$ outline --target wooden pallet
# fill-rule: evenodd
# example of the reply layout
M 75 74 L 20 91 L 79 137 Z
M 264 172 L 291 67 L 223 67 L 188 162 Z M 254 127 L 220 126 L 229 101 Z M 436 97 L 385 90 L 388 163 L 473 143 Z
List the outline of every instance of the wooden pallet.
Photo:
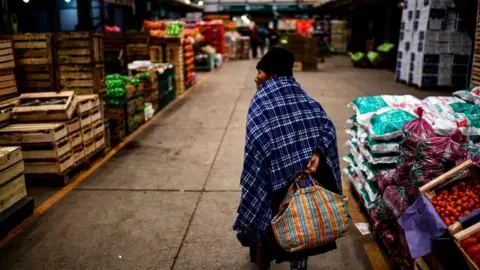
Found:
M 17 87 L 15 75 L 13 69 L 8 69 L 10 70 L 0 70 L 0 100 L 5 100 L 10 99 L 13 97 L 17 96 Z
M 0 213 L 0 239 L 4 238 L 9 232 L 11 230 L 29 216 L 33 213 L 34 207 L 34 202 L 32 198 L 28 197 L 24 197 L 14 204 Z
M 15 60 L 16 66 L 33 65 L 51 65 L 53 62 L 52 37 L 52 33 L 28 33 L 24 34 L 14 34 L 13 37 Z
M 62 123 L 30 123 L 28 124 L 13 124 L 0 129 L 0 145 L 18 145 L 41 144 L 51 144 L 67 136 L 68 135 L 67 126 Z
M 103 63 L 103 35 L 98 33 L 90 32 L 69 32 L 67 33 L 57 33 L 55 38 L 56 58 L 56 63 L 61 64 L 80 64 Z
M 71 152 L 68 152 L 61 157 L 56 160 L 25 160 L 25 174 L 62 174 L 72 167 L 74 164 L 73 160 L 73 156 Z
M 11 40 L 7 39 L 1 39 L 0 42 L 0 70 L 4 70 L 5 69 L 10 70 L 14 68 L 15 66 L 14 57 Z
M 6 100 L 2 102 L 0 102 L 0 127 L 2 127 L 9 124 L 12 117 L 12 113 L 13 109 L 16 105 L 18 101 L 18 98 L 14 98 L 12 99 Z
M 20 65 L 15 68 L 15 74 L 17 81 L 17 86 L 20 93 L 26 93 L 49 92 L 56 90 L 56 70 L 52 64 L 45 64 L 43 65 Z
M 18 105 L 13 110 L 12 115 L 15 120 L 19 122 L 28 122 L 51 121 L 63 121 L 70 120 L 77 107 L 77 102 L 76 95 L 72 92 L 63 92 L 59 93 L 51 92 L 46 92 L 42 93 L 38 93 L 22 94 L 19 98 Z M 40 101 L 51 101 L 53 100 L 64 100 L 60 104 L 54 105 L 39 105 L 31 102 Z
M 149 42 L 149 34 L 145 32 L 127 32 L 129 33 L 125 33 L 125 38 L 126 44 L 148 44 Z
M 82 135 L 80 131 L 77 131 L 77 132 L 70 134 L 69 137 L 71 142 L 72 148 L 76 148 L 80 146 L 84 147 L 83 146 L 83 142 Z
M 88 94 L 98 94 L 106 92 L 104 65 L 102 64 L 97 64 L 93 65 L 61 65 L 58 67 L 57 82 L 57 86 L 59 91 L 73 91 L 77 94 L 81 95 Z
M 128 62 L 130 62 L 136 60 L 148 60 L 149 58 L 149 53 L 148 44 L 128 44 L 126 47 L 126 57 Z

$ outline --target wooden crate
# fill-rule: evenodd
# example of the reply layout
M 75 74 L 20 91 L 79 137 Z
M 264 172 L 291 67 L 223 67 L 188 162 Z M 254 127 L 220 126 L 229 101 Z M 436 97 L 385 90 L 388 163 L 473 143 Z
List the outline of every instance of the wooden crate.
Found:
M 13 124 L 0 129 L 0 145 L 17 145 L 40 144 L 51 144 L 67 136 L 68 134 L 67 130 L 67 126 L 63 123 L 31 123 L 27 124 Z
M 100 135 L 100 134 L 104 134 L 105 130 L 105 126 L 104 121 L 100 119 L 94 123 L 93 122 L 94 136 L 96 137 Z
M 18 95 L 16 80 L 13 68 L 9 70 L 0 70 L 0 100 L 5 100 L 10 99 Z
M 18 91 L 22 93 L 50 92 L 56 90 L 56 70 L 52 64 L 46 64 L 44 65 L 23 65 L 15 67 L 15 75 L 17 82 Z
M 64 64 L 80 64 L 103 63 L 103 35 L 98 33 L 90 32 L 67 32 L 63 33 L 57 33 L 55 37 L 55 47 L 56 63 L 61 65 Z
M 144 104 L 145 102 L 143 98 L 137 98 L 136 100 L 135 98 L 136 104 L 136 111 L 143 111 L 144 109 Z
M 87 158 L 95 153 L 96 147 L 95 140 L 92 139 L 84 144 L 85 157 Z
M 26 197 L 27 193 L 26 188 L 24 175 L 22 174 L 14 179 L 4 185 L 4 186 L 0 187 L 0 213 L 7 209 L 14 204 L 23 198 Z
M 104 51 L 107 52 L 115 52 L 123 50 L 125 50 L 126 40 L 125 34 L 121 32 L 118 33 L 114 32 L 107 32 L 105 33 L 104 34 L 104 41 L 103 39 L 104 47 Z
M 14 98 L 12 99 L 6 100 L 2 102 L 0 102 L 0 127 L 10 124 L 10 121 L 12 117 L 12 113 L 13 109 L 16 105 L 18 101 L 18 98 Z
M 65 172 L 72 167 L 74 163 L 73 160 L 73 156 L 71 152 L 70 152 L 56 160 L 31 160 L 25 161 L 25 174 L 61 174 Z
M 95 151 L 97 152 L 104 149 L 105 147 L 105 137 L 103 133 L 95 137 Z
M 68 135 L 69 134 L 71 134 L 80 130 L 81 126 L 80 120 L 77 118 L 75 118 L 71 120 L 66 122 L 67 128 Z
M 149 51 L 149 58 L 152 63 L 162 63 L 163 61 L 163 50 L 162 46 L 161 46 L 153 45 L 155 46 L 150 46 Z
M 93 139 L 94 135 L 94 130 L 92 125 L 90 125 L 85 127 L 81 129 L 82 140 L 84 144 L 85 144 L 89 142 Z
M 136 111 L 136 100 L 134 99 L 132 99 L 128 101 L 127 106 L 127 114 L 128 116 L 132 116 Z
M 124 120 L 125 118 L 125 106 L 122 106 L 118 107 L 109 107 L 107 110 L 107 118 L 110 120 Z
M 479 266 L 477 266 L 473 260 L 475 258 L 471 258 L 461 246 L 461 242 L 466 239 L 472 236 L 478 235 L 479 232 L 480 234 L 480 222 L 479 222 L 475 224 L 455 234 L 454 233 L 454 238 L 456 245 L 465 259 L 470 269 L 475 270 L 480 270 Z
M 127 32 L 129 33 L 125 33 L 125 38 L 126 44 L 149 44 L 149 34 L 145 32 Z
M 22 152 L 20 147 L 16 146 L 12 147 L 0 147 L 0 186 L 4 186 L 3 185 L 17 176 L 23 173 L 24 168 L 23 163 L 23 157 Z
M 476 179 L 480 179 L 480 172 L 472 160 L 468 160 L 463 163 L 445 173 L 431 181 L 419 188 L 419 191 L 425 194 L 425 195 L 430 201 L 442 190 L 455 183 L 463 181 L 467 178 L 472 177 Z M 461 223 L 458 221 L 447 227 L 451 234 L 455 234 L 463 229 Z
M 92 123 L 94 123 L 99 120 L 102 119 L 101 114 L 101 113 L 98 107 L 94 109 L 91 112 Z
M 148 60 L 149 58 L 149 53 L 148 44 L 128 44 L 126 47 L 126 52 L 127 62 L 131 62 L 135 60 Z
M 49 145 L 40 145 L 26 146 L 22 146 L 23 154 L 25 160 L 36 160 L 41 159 L 39 160 L 50 159 L 58 159 L 71 151 L 72 147 L 70 137 L 65 137 Z
M 32 65 L 49 65 L 53 64 L 52 33 L 27 33 L 25 34 L 14 34 L 13 36 L 15 63 L 17 66 Z
M 59 93 L 51 92 L 46 92 L 42 93 L 36 93 L 22 94 L 19 98 L 18 105 L 13 109 L 12 114 L 14 120 L 19 122 L 62 121 L 70 120 L 77 107 L 77 102 L 76 95 L 72 92 L 63 92 Z M 60 104 L 50 105 L 38 105 L 37 101 L 46 102 L 50 102 L 55 99 Z
M 90 111 L 89 111 L 79 116 L 80 120 L 80 125 L 82 129 L 86 127 L 87 127 L 92 124 L 92 119 Z
M 94 108 L 96 108 L 100 107 L 100 100 L 98 94 L 92 94 L 90 95 L 80 95 L 77 97 L 78 101 L 77 114 L 82 114 L 86 112 L 90 111 Z
M 73 159 L 73 163 L 76 164 L 80 163 L 84 160 L 85 156 L 85 150 L 83 146 L 84 145 L 77 147 L 72 151 Z
M 112 145 L 117 142 L 124 138 L 126 135 L 126 123 L 125 119 L 121 119 L 119 120 L 109 120 L 110 130 L 110 137 L 112 144 Z
M 57 78 L 57 86 L 59 91 L 73 91 L 77 94 L 81 95 L 86 94 L 98 94 L 106 92 L 104 65 L 102 64 L 96 64 L 94 65 L 61 65 L 58 67 Z
M 72 148 L 76 148 L 80 146 L 83 146 L 83 141 L 81 131 L 77 131 L 77 132 L 70 134 L 69 137 L 71 142 Z
M 0 39 L 0 70 L 4 70 L 5 69 L 10 70 L 14 68 L 15 66 L 13 49 L 12 48 L 12 43 L 10 39 Z
M 144 85 L 145 84 L 141 83 L 137 85 L 135 85 L 135 96 L 138 97 L 144 96 L 145 92 Z

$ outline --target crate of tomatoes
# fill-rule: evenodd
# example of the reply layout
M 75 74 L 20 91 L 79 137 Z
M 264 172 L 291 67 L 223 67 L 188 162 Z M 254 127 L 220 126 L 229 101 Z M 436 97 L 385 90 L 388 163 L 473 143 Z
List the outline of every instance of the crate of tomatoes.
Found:
M 465 258 L 471 270 L 472 269 L 479 270 L 480 264 L 480 222 L 475 224 L 459 232 L 454 235 L 455 241 L 460 250 L 462 254 Z
M 459 221 L 461 217 L 467 216 L 476 209 L 480 208 L 480 183 L 478 167 L 472 161 L 469 160 L 454 168 L 423 186 L 420 189 L 430 200 L 436 211 L 446 224 L 449 230 L 453 234 L 463 229 Z

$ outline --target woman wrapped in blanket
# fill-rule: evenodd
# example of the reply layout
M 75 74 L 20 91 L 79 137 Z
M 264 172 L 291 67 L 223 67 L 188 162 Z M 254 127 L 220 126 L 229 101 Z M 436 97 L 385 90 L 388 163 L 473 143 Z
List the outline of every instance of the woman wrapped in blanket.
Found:
M 250 248 L 250 260 L 261 269 L 268 269 L 272 260 L 277 263 L 290 262 L 292 269 L 306 269 L 308 257 L 336 249 L 335 241 L 318 248 L 292 253 L 284 250 L 278 245 L 271 229 L 271 220 L 277 214 L 279 206 L 289 188 L 293 183 L 295 175 L 302 170 L 308 170 L 315 179 L 325 188 L 341 195 L 341 182 L 335 128 L 320 104 L 309 96 L 294 79 L 293 74 L 294 55 L 286 49 L 274 47 L 257 64 L 258 74 L 255 79 L 257 91 L 252 100 L 248 113 L 244 165 L 241 177 L 242 193 L 238 211 L 238 216 L 233 227 L 241 244 Z

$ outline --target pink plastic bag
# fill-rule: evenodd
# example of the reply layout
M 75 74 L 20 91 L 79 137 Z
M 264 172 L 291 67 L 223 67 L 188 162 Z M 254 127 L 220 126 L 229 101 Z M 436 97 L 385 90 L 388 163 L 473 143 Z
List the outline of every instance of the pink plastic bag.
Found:
M 389 185 L 385 190 L 383 196 L 384 202 L 385 200 L 385 205 L 388 211 L 389 212 L 393 214 L 393 216 L 397 217 L 404 213 L 408 207 L 409 206 L 408 201 L 407 195 L 404 187 L 398 187 L 393 185 Z
M 393 184 L 396 171 L 396 169 L 392 168 L 394 169 L 383 170 L 379 170 L 375 176 L 374 180 L 377 184 L 380 194 L 384 194 L 383 193 L 386 187 Z
M 422 140 L 435 136 L 435 132 L 431 125 L 427 121 L 422 118 L 424 111 L 422 107 L 418 107 L 415 112 L 419 117 L 404 125 L 403 129 L 405 140 L 402 144 L 402 148 L 404 151 L 411 152 L 415 151 L 417 144 Z

